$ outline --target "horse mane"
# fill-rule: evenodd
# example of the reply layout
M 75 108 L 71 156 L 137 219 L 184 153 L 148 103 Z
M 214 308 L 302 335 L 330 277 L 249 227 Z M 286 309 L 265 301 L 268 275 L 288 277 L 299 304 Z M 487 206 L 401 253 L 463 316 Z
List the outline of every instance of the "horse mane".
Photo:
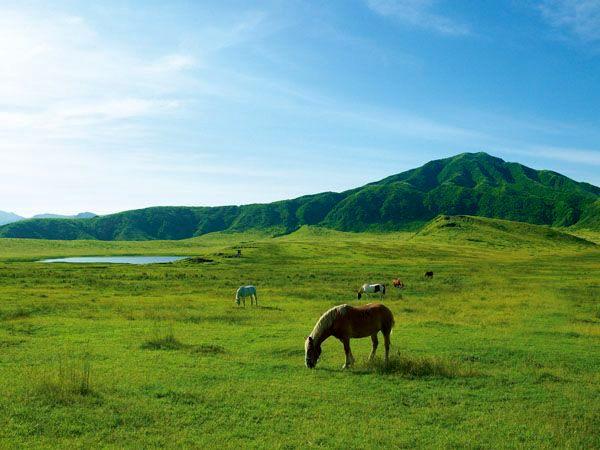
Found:
M 341 316 L 345 315 L 350 307 L 349 305 L 343 304 L 332 308 L 327 311 L 320 317 L 312 331 L 310 335 L 313 339 L 318 339 L 325 331 L 331 327 L 336 319 Z

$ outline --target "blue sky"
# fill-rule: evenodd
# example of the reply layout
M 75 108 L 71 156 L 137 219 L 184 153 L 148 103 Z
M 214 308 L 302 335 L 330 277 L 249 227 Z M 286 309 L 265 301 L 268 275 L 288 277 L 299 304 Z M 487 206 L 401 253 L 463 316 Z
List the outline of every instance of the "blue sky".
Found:
M 156 205 L 214 205 L 272 201 L 316 192 L 351 188 L 440 158 L 467 151 L 483 151 L 537 168 L 551 169 L 600 186 L 600 0 L 485 1 L 385 0 L 296 1 L 58 1 L 0 1 L 0 209 L 27 215 L 44 212 L 73 213 L 85 210 L 104 213 Z

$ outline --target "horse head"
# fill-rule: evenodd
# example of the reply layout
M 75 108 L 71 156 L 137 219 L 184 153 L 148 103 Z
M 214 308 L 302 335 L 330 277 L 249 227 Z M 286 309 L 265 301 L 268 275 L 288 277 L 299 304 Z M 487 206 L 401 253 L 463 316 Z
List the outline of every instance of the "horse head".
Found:
M 317 363 L 321 353 L 321 346 L 316 343 L 312 336 L 308 336 L 305 343 L 305 363 L 307 367 L 311 369 L 315 367 Z

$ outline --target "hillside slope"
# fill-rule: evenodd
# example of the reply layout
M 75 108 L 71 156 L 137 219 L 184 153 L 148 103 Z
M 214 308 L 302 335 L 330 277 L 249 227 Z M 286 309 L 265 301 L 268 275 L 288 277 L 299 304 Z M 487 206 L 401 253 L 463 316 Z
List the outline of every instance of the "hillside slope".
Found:
M 427 241 L 446 242 L 454 245 L 459 244 L 483 244 L 495 247 L 541 247 L 546 248 L 558 246 L 575 246 L 593 248 L 596 244 L 588 240 L 541 225 L 537 225 L 500 219 L 493 219 L 474 216 L 456 215 L 457 216 L 439 215 L 416 233 L 413 239 L 417 241 Z
M 464 153 L 453 157 L 429 162 L 422 167 L 407 171 L 361 187 L 340 193 L 329 192 L 266 204 L 216 207 L 158 207 L 129 211 L 111 215 L 79 220 L 47 219 L 25 220 L 0 227 L 0 237 L 61 239 L 141 240 L 162 239 L 182 239 L 217 231 L 243 231 L 251 229 L 269 230 L 276 234 L 291 232 L 303 225 L 318 225 L 342 231 L 389 230 L 414 229 L 441 214 L 471 215 L 562 227 L 574 226 L 590 229 L 600 229 L 600 188 L 586 183 L 579 183 L 555 172 L 532 169 L 517 163 L 509 163 L 485 153 Z

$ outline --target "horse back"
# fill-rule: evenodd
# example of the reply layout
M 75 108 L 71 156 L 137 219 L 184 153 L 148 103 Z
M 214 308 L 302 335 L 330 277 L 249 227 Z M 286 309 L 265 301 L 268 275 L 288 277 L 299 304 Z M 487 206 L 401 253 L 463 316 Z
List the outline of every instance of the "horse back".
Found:
M 238 289 L 237 294 L 241 296 L 246 297 L 244 296 L 256 295 L 256 290 L 255 286 L 251 285 L 246 285 L 248 286 L 243 286 L 239 288 Z
M 383 304 L 376 303 L 374 304 L 368 304 L 363 306 L 350 308 L 345 316 L 345 321 L 343 327 L 349 336 L 354 338 L 367 337 L 381 331 L 385 334 L 389 334 L 394 324 L 394 320 L 392 312 Z

